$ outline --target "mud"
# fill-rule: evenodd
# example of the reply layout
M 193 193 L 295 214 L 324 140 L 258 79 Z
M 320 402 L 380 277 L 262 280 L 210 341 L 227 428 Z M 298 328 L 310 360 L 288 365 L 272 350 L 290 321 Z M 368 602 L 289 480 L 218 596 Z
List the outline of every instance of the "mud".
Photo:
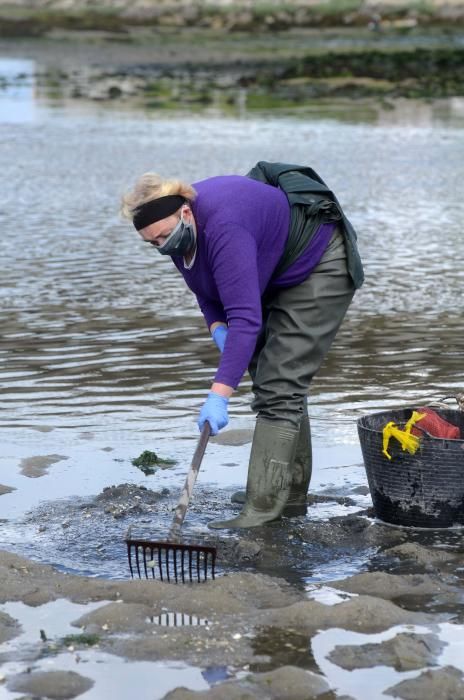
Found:
M 389 667 L 399 675 L 438 666 L 448 644 L 440 630 L 445 623 L 460 630 L 463 589 L 464 550 L 458 532 L 424 532 L 386 526 L 369 517 L 369 510 L 317 522 L 308 518 L 287 519 L 237 536 L 201 530 L 201 536 L 219 548 L 219 579 L 200 585 L 173 585 L 154 580 L 106 580 L 66 574 L 5 551 L 0 554 L 1 601 L 5 611 L 0 619 L 1 641 L 18 639 L 21 624 L 8 612 L 7 601 L 19 601 L 36 607 L 66 598 L 74 604 L 93 604 L 95 608 L 72 619 L 75 634 L 57 639 L 44 622 L 41 638 L 19 654 L 24 663 L 38 663 L 38 675 L 28 680 L 55 688 L 53 675 L 42 676 L 41 658 L 52 655 L 58 669 L 68 654 L 104 654 L 133 663 L 183 663 L 196 668 L 227 668 L 225 681 L 204 692 L 176 688 L 166 698 L 223 697 L 276 698 L 342 698 L 346 693 L 336 694 L 312 649 L 320 636 L 336 629 L 366 638 L 360 643 L 335 642 L 326 660 L 334 667 L 360 673 L 370 668 Z M 129 484 L 107 487 L 94 498 L 42 505 L 26 517 L 40 529 L 48 522 L 46 535 L 55 545 L 60 540 L 79 559 L 80 552 L 73 540 L 74 533 L 98 543 L 100 533 L 119 527 L 133 521 L 141 529 L 154 518 L 169 522 L 173 501 L 168 489 L 157 491 Z M 328 572 L 319 584 L 313 574 L 311 585 L 305 584 L 309 563 L 328 555 L 362 562 L 363 572 L 331 581 Z M 406 680 L 394 693 L 417 693 L 417 687 L 455 686 L 458 671 Z M 203 487 L 197 492 L 192 519 L 207 507 L 209 515 L 235 507 Z M 309 510 L 331 502 L 342 508 L 351 508 L 354 497 L 323 493 L 308 498 Z M 7 676 L 8 689 L 24 680 L 21 673 Z M 63 674 L 55 687 L 67 687 L 66 666 L 62 666 Z M 9 655 L 0 651 L 0 661 L 9 664 Z M 392 634 L 382 641 L 374 635 Z M 27 692 L 38 692 L 32 683 Z
M 64 597 L 77 604 L 101 600 L 101 606 L 76 618 L 72 623 L 76 630 L 65 646 L 44 627 L 40 637 L 22 653 L 25 662 L 38 661 L 45 655 L 56 657 L 58 665 L 61 655 L 93 649 L 133 661 L 178 661 L 200 667 L 227 667 L 230 679 L 243 670 L 250 672 L 198 696 L 210 698 L 235 697 L 265 698 L 342 697 L 330 690 L 310 652 L 311 640 L 323 630 L 339 628 L 365 634 L 375 634 L 401 625 L 420 626 L 426 633 L 400 633 L 391 641 L 357 647 L 335 646 L 329 660 L 343 668 L 358 669 L 376 665 L 390 665 L 399 671 L 423 668 L 434 664 L 445 643 L 437 636 L 438 624 L 450 619 L 450 614 L 415 612 L 386 599 L 400 592 L 404 595 L 422 593 L 439 596 L 463 591 L 458 583 L 444 585 L 440 577 L 364 574 L 331 584 L 342 590 L 361 592 L 334 605 L 323 604 L 284 580 L 255 573 L 233 573 L 202 585 L 179 586 L 153 581 L 109 581 L 62 574 L 51 567 L 34 563 L 11 553 L 1 552 L 0 557 L 1 601 L 22 601 L 28 605 L 39 606 Z M 37 694 L 40 688 L 53 688 L 48 697 L 75 697 L 65 693 L 87 681 L 64 673 L 59 676 L 38 673 L 30 675 L 25 685 L 24 674 L 7 678 L 7 687 Z M 11 616 L 2 613 L 0 621 L 1 641 L 11 640 L 21 629 Z M 176 690 L 169 698 L 197 697 L 186 690 Z M 168 610 L 172 613 L 172 625 L 166 623 Z M 0 660 L 8 662 L 8 653 L 3 652 Z M 305 682 L 310 695 L 302 695 Z M 376 581 L 367 596 L 370 581 Z
M 302 670 L 295 667 L 286 666 L 274 671 L 247 676 L 239 681 L 224 683 L 206 692 L 193 692 L 186 689 L 178 689 L 166 695 L 165 700 L 194 700 L 201 697 L 210 700 L 310 700 L 317 697 L 321 700 L 329 700 L 335 696 L 329 692 L 329 685 L 319 676 L 311 672 Z
M 4 613 L 0 613 L 0 644 L 8 640 L 13 638 L 19 634 L 19 626 L 15 620 L 14 620 L 8 615 Z
M 90 689 L 93 685 L 93 681 L 75 672 L 58 672 L 30 673 L 19 675 L 8 684 L 8 688 L 16 692 L 22 692 L 29 693 L 35 696 L 50 698 L 52 700 L 63 700 L 76 697 Z
M 428 697 L 458 700 L 463 700 L 464 696 L 464 674 L 451 667 L 447 667 L 443 669 L 427 671 L 419 676 L 419 678 L 405 681 L 385 691 L 387 695 L 402 698 L 405 700 L 416 700 L 417 698 Z
M 11 487 L 6 485 L 0 484 L 0 495 L 4 495 L 5 494 L 10 493 L 15 490 L 17 490 L 13 487 Z
M 369 644 L 355 647 L 343 646 L 337 646 L 331 653 L 328 658 L 339 666 L 350 671 L 357 668 L 374 667 L 378 665 L 385 665 L 394 667 L 398 671 L 408 671 L 434 665 L 445 644 L 431 635 L 398 634 L 394 639 L 378 644 Z
M 22 460 L 20 465 L 21 473 L 30 478 L 37 478 L 43 476 L 48 473 L 48 469 L 50 466 L 68 458 L 67 456 L 56 454 L 46 455 L 30 457 Z

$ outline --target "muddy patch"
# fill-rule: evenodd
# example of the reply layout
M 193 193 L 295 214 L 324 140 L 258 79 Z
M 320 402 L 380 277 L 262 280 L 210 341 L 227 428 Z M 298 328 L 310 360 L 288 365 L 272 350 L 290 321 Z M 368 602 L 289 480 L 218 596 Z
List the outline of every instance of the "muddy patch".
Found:
M 0 612 L 0 644 L 8 640 L 13 638 L 19 634 L 20 628 L 17 622 L 6 613 Z
M 79 604 L 92 601 L 90 610 L 71 617 L 72 609 L 66 613 L 76 633 L 62 637 L 57 628 L 44 623 L 44 632 L 29 638 L 27 647 L 14 642 L 23 616 L 19 604 L 4 603 L 1 622 L 10 627 L 9 655 L 3 658 L 7 687 L 31 693 L 44 692 L 41 683 L 48 683 L 47 696 L 58 697 L 59 688 L 79 686 L 82 680 L 68 674 L 75 655 L 89 661 L 81 675 L 98 686 L 91 659 L 123 658 L 130 673 L 131 664 L 159 662 L 180 663 L 204 670 L 203 677 L 213 683 L 223 682 L 204 692 L 204 697 L 297 698 L 319 697 L 332 698 L 330 680 L 324 676 L 320 654 L 314 654 L 314 639 L 334 628 L 370 635 L 398 627 L 390 632 L 390 639 L 363 643 L 352 650 L 349 644 L 334 644 L 328 655 L 333 663 L 351 664 L 356 672 L 375 664 L 399 669 L 398 682 L 405 668 L 423 669 L 436 662 L 445 643 L 439 635 L 442 616 L 407 611 L 386 600 L 363 594 L 330 606 L 307 598 L 305 593 L 281 579 L 257 574 L 235 573 L 205 584 L 194 586 L 171 585 L 154 581 L 112 581 L 61 574 L 48 566 L 39 565 L 12 554 L 0 552 L 1 600 L 24 600 L 40 615 L 40 607 L 46 603 L 62 606 L 64 597 Z M 30 664 L 34 659 L 35 671 L 27 676 L 34 686 L 25 686 L 21 659 Z M 193 697 L 179 678 L 170 697 Z M 169 614 L 177 625 L 157 625 L 153 621 Z M 59 675 L 43 677 L 45 659 Z M 189 624 L 189 617 L 203 620 L 204 624 Z M 152 698 L 166 697 L 159 694 L 151 687 Z M 454 627 L 459 635 L 459 627 L 448 623 L 448 630 Z M 286 690 L 291 682 L 292 693 Z
M 401 698 L 405 700 L 414 700 L 428 697 L 458 700 L 464 700 L 464 674 L 453 667 L 447 667 L 437 670 L 431 670 L 421 674 L 418 678 L 404 681 L 384 692 L 388 695 Z
M 43 476 L 48 473 L 48 468 L 53 465 L 63 460 L 70 459 L 66 456 L 57 454 L 52 454 L 50 455 L 35 456 L 22 459 L 20 465 L 21 474 L 31 478 L 38 478 Z
M 442 592 L 442 601 L 447 594 L 447 604 L 452 605 L 460 600 L 451 580 L 461 558 L 459 540 L 453 540 L 456 534 L 441 535 L 444 544 L 438 547 L 428 534 L 411 533 L 402 528 L 389 527 L 372 519 L 367 511 L 356 506 L 356 497 L 325 494 L 315 494 L 308 496 L 308 516 L 282 520 L 263 527 L 238 533 L 208 530 L 207 525 L 210 519 L 233 516 L 242 506 L 230 502 L 230 494 L 198 484 L 183 527 L 183 537 L 186 542 L 215 546 L 218 552 L 217 575 L 238 571 L 247 571 L 279 576 L 303 590 L 311 584 L 359 574 L 378 571 L 397 575 L 396 581 L 402 581 L 401 576 L 438 572 L 449 582 Z M 25 516 L 22 522 L 10 525 L 22 536 L 16 540 L 24 543 L 22 553 L 27 554 L 34 547 L 44 561 L 54 561 L 70 572 L 123 578 L 130 574 L 124 537 L 130 525 L 134 539 L 166 540 L 172 522 L 178 490 L 156 489 L 125 483 L 108 487 L 95 497 L 45 502 Z M 408 579 L 392 588 L 386 580 L 371 575 L 359 588 L 346 588 L 347 593 L 368 593 L 388 599 L 401 598 L 414 582 Z M 415 596 L 432 596 L 434 583 L 430 582 L 415 585 Z M 348 514 L 318 519 L 319 508 Z
M 90 689 L 94 685 L 93 681 L 75 672 L 57 671 L 53 672 L 36 672 L 21 674 L 17 676 L 8 684 L 8 688 L 15 692 L 29 693 L 34 696 L 44 697 L 58 700 L 68 698 L 74 698 Z
M 230 681 L 222 684 L 208 691 L 202 692 L 193 692 L 184 688 L 177 689 L 165 696 L 165 700 L 198 700 L 202 698 L 211 700 L 307 700 L 318 697 L 322 700 L 330 700 L 336 696 L 329 691 L 329 685 L 320 675 L 291 666 L 285 666 L 274 671 L 249 675 L 238 681 Z
M 329 656 L 329 660 L 341 667 L 351 671 L 357 668 L 367 668 L 382 665 L 392 666 L 398 671 L 408 671 L 434 665 L 445 644 L 433 635 L 399 634 L 392 639 L 379 644 L 368 644 L 354 647 L 346 646 L 336 646 Z

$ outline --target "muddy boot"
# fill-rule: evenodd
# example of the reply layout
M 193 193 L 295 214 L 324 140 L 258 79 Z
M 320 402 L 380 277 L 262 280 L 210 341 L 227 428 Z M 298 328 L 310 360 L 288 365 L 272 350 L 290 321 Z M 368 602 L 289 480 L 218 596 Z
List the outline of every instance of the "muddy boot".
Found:
M 207 524 L 210 528 L 219 529 L 255 527 L 279 518 L 289 497 L 292 478 L 291 469 L 295 451 L 298 431 L 280 423 L 258 418 L 254 433 L 247 479 L 246 501 L 243 509 L 237 517 L 226 521 L 213 521 Z
M 306 515 L 307 509 L 307 494 L 312 472 L 312 448 L 309 416 L 305 413 L 301 421 L 294 461 L 292 467 L 292 482 L 289 496 L 285 507 L 282 514 L 286 517 L 294 517 Z
M 307 493 L 311 477 L 312 469 L 312 451 L 310 425 L 306 410 L 301 421 L 295 455 L 292 467 L 292 482 L 289 497 L 286 505 L 281 515 L 287 517 L 294 517 L 306 515 L 307 509 Z M 231 502 L 234 503 L 244 504 L 246 500 L 246 491 L 236 491 L 231 498 Z

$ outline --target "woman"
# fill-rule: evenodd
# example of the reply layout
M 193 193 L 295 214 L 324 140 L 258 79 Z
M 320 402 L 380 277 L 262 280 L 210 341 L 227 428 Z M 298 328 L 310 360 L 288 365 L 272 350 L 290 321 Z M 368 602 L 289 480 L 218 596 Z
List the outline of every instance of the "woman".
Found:
M 260 162 L 245 176 L 218 176 L 189 185 L 150 173 L 143 175 L 123 199 L 122 214 L 131 220 L 142 239 L 155 246 L 161 254 L 169 255 L 196 297 L 212 336 L 222 354 L 217 372 L 198 420 L 200 431 L 208 420 L 214 435 L 228 423 L 228 401 L 248 367 L 252 379 L 254 398 L 252 406 L 257 415 L 250 458 L 245 498 L 236 493 L 235 500 L 245 502 L 241 513 L 233 519 L 208 523 L 211 528 L 254 527 L 281 517 L 304 514 L 312 464 L 310 430 L 306 401 L 309 385 L 327 353 L 354 294 L 363 281 L 362 265 L 356 248 L 356 235 L 334 195 L 312 168 L 285 164 Z

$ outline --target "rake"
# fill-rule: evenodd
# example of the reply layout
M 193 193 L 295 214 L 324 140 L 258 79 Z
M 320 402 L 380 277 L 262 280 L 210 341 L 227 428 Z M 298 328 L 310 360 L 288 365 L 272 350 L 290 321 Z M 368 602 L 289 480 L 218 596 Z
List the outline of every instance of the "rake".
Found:
M 213 546 L 209 545 L 185 543 L 181 541 L 181 528 L 184 521 L 200 467 L 211 432 L 210 424 L 206 421 L 197 445 L 173 519 L 167 541 L 161 541 L 133 538 L 129 527 L 125 536 L 130 572 L 133 579 L 135 569 L 139 577 L 151 578 L 169 582 L 200 582 L 215 578 L 215 569 L 217 549 Z

